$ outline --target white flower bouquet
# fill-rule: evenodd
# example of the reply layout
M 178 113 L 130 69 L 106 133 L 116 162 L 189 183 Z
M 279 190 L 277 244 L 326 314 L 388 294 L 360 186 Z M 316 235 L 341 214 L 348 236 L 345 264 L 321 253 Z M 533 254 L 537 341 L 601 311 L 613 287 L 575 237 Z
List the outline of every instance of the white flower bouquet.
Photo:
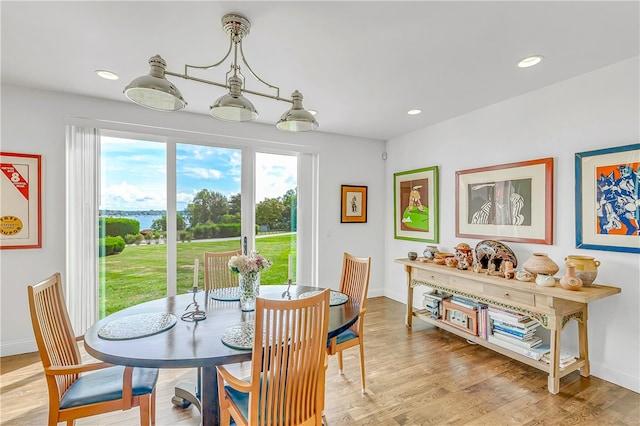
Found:
M 269 269 L 272 265 L 272 261 L 257 253 L 253 253 L 250 255 L 237 255 L 230 258 L 228 265 L 231 271 L 244 275 L 245 274 L 257 273 Z

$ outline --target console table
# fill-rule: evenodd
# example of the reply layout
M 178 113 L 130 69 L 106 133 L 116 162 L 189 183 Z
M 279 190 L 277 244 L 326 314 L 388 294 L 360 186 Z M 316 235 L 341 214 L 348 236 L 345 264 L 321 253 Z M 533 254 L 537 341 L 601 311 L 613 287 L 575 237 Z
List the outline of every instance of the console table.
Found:
M 620 288 L 595 284 L 576 291 L 565 290 L 558 285 L 554 287 L 541 287 L 532 282 L 523 282 L 455 268 L 405 259 L 397 259 L 393 261 L 404 265 L 407 276 L 407 300 L 406 325 L 410 328 L 414 316 L 443 329 L 463 337 L 470 341 L 532 366 L 548 373 L 548 391 L 556 395 L 559 391 L 561 378 L 579 368 L 581 376 L 588 377 L 590 372 L 588 348 L 587 312 L 589 303 L 621 292 Z M 550 364 L 536 360 L 494 344 L 480 337 L 472 335 L 440 320 L 420 313 L 413 310 L 413 291 L 415 286 L 424 286 L 467 298 L 486 304 L 528 315 L 550 331 Z M 565 325 L 572 320 L 578 321 L 579 355 L 573 363 L 561 369 L 559 365 L 561 332 Z

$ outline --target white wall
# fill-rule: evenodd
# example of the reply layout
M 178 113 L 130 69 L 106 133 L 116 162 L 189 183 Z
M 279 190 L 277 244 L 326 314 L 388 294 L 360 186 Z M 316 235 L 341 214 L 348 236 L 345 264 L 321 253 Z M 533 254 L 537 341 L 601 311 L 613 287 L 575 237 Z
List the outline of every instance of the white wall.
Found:
M 392 259 L 405 257 L 408 251 L 422 252 L 426 244 L 393 239 L 393 173 L 435 165 L 439 166 L 440 180 L 440 249 L 450 252 L 456 244 L 465 240 L 455 237 L 455 171 L 547 157 L 555 158 L 555 233 L 553 245 L 506 243 L 515 253 L 520 262 L 527 260 L 533 252 L 545 252 L 561 266 L 560 273 L 564 272 L 563 259 L 570 254 L 592 255 L 602 262 L 596 282 L 621 287 L 621 294 L 591 303 L 589 307 L 589 344 L 592 375 L 640 392 L 640 256 L 637 254 L 575 249 L 574 174 L 574 153 L 637 143 L 640 139 L 639 58 L 634 58 L 498 104 L 493 105 L 387 142 L 385 224 L 385 296 L 401 301 L 406 301 L 406 277 L 402 265 L 393 263 Z M 563 348 L 577 353 L 577 328 L 574 320 L 563 332 Z M 416 289 L 415 302 L 422 301 L 420 289 Z M 465 239 L 473 246 L 479 241 Z
M 202 134 L 215 134 L 212 139 L 230 141 L 229 136 L 242 144 L 271 142 L 315 148 L 319 155 L 319 259 L 318 272 L 319 284 L 337 289 L 339 283 L 343 252 L 348 251 L 356 256 L 372 256 L 370 296 L 383 295 L 383 247 L 379 230 L 383 228 L 384 200 L 384 163 L 380 157 L 385 147 L 382 141 L 363 139 L 316 132 L 300 134 L 282 132 L 271 126 L 254 123 L 224 123 L 207 116 L 183 112 L 171 114 L 152 111 L 127 102 L 110 101 L 3 85 L 1 111 L 1 151 L 41 154 L 43 163 L 43 249 L 0 250 L 0 347 L 2 357 L 36 350 L 29 315 L 26 288 L 58 270 L 65 276 L 65 124 L 79 117 L 88 119 L 130 123 L 146 126 L 149 133 L 168 133 L 170 130 L 153 130 L 152 128 L 184 130 L 202 138 Z M 342 184 L 365 185 L 369 188 L 368 222 L 364 224 L 340 224 L 340 188 Z

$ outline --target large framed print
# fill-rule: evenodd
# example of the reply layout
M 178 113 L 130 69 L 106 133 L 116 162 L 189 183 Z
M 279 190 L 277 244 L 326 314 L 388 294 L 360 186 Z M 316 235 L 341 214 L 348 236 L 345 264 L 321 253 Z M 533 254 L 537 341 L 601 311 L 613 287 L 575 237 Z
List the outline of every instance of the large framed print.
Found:
M 41 155 L 36 155 L 4 152 L 0 152 L 0 249 L 15 249 L 38 248 L 42 247 L 41 184 Z
M 366 223 L 367 219 L 367 186 L 341 185 L 341 223 Z
M 439 221 L 438 166 L 424 168 L 395 173 L 394 178 L 394 238 L 398 239 L 439 243 Z
M 639 194 L 640 176 L 640 144 L 629 145 L 578 153 L 575 154 L 575 169 L 576 191 L 575 199 L 576 215 L 576 247 L 580 248 L 623 252 L 640 253 L 640 198 Z
M 553 244 L 553 198 L 554 162 L 553 157 L 465 170 L 456 172 L 456 236 L 460 237 L 544 244 Z

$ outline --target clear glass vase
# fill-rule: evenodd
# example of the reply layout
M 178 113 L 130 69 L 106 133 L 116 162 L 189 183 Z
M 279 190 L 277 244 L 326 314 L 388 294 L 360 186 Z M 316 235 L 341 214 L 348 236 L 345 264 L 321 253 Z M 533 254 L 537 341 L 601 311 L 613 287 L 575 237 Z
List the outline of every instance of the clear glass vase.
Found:
M 239 275 L 240 299 L 241 310 L 247 312 L 255 310 L 255 298 L 259 295 L 260 277 L 260 272 L 253 272 Z

